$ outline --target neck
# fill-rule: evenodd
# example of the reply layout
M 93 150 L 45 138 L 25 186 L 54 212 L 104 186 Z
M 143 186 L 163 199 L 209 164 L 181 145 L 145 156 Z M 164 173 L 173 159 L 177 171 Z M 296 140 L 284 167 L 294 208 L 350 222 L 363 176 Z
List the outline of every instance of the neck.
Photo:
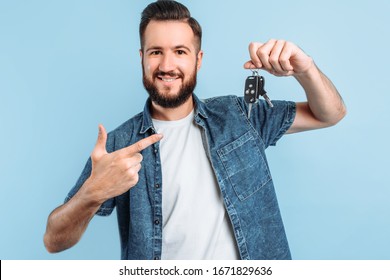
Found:
M 180 106 L 176 108 L 168 108 L 160 107 L 162 106 L 155 104 L 152 100 L 151 107 L 151 114 L 152 118 L 159 120 L 168 121 L 173 121 L 177 120 L 182 119 L 189 115 L 190 113 L 194 108 L 194 103 L 192 95 L 185 103 Z

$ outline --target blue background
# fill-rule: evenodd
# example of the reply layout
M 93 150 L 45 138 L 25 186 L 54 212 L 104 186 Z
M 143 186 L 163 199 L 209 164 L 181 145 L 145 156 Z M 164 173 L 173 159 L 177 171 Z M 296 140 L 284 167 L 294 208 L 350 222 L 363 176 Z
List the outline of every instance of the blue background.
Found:
M 294 259 L 390 259 L 390 226 L 389 131 L 390 115 L 388 107 L 390 101 L 389 88 L 390 1 L 360 1 L 348 4 L 338 0 L 318 1 L 260 1 L 256 0 L 234 1 L 189 1 L 183 1 L 202 25 L 204 32 L 203 49 L 205 53 L 196 93 L 201 97 L 231 94 L 242 95 L 245 78 L 251 73 L 241 67 L 248 58 L 248 42 L 280 38 L 292 41 L 304 49 L 337 86 L 348 107 L 348 115 L 339 125 L 326 129 L 285 136 L 276 147 L 268 148 L 268 156 L 292 252 Z M 115 216 L 93 219 L 83 238 L 75 247 L 62 253 L 51 255 L 45 251 L 42 240 L 48 214 L 60 204 L 78 177 L 95 143 L 98 123 L 103 123 L 110 131 L 142 109 L 147 95 L 142 87 L 139 53 L 138 25 L 141 11 L 149 1 L 91 0 L 44 1 L 0 0 L 0 208 L 1 221 L 0 240 L 0 259 L 120 259 L 119 239 Z M 294 78 L 278 78 L 262 72 L 266 80 L 266 89 L 271 99 L 305 100 L 305 95 Z

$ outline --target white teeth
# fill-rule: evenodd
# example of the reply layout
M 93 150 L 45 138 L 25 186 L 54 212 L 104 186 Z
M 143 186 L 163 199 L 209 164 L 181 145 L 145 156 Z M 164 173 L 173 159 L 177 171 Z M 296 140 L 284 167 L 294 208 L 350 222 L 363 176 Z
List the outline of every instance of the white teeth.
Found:
M 167 82 L 171 82 L 175 80 L 174 78 L 166 79 L 167 78 L 162 78 L 163 81 Z

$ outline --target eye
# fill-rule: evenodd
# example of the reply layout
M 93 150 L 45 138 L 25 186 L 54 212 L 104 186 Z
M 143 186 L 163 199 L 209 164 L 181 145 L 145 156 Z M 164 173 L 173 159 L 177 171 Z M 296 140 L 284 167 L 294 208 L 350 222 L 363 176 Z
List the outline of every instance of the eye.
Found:
M 177 54 L 182 55 L 187 53 L 183 50 L 177 50 Z
M 156 51 L 152 51 L 151 50 L 150 55 L 159 55 L 163 53 L 159 50 L 154 50 Z

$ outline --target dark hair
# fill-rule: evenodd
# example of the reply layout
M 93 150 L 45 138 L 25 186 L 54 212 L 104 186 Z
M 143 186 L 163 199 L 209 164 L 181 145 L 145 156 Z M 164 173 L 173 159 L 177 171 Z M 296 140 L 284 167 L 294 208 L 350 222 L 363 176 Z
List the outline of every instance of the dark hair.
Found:
M 144 43 L 144 34 L 147 26 L 151 20 L 162 21 L 180 21 L 187 22 L 191 28 L 197 41 L 197 51 L 201 50 L 201 44 L 202 30 L 200 25 L 196 19 L 192 18 L 190 12 L 187 7 L 182 4 L 172 0 L 160 0 L 155 2 L 148 5 L 143 11 L 141 15 L 141 19 L 140 23 L 139 30 L 141 45 L 141 49 L 143 49 Z

